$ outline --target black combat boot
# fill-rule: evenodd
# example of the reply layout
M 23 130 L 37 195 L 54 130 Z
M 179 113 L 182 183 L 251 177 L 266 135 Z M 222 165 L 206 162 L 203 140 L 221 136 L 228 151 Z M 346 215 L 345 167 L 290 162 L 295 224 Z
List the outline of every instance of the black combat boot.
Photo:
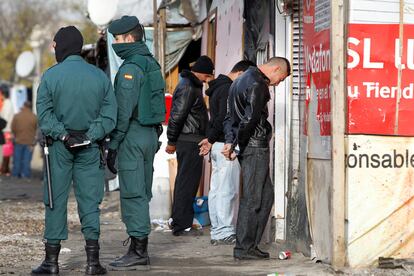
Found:
M 102 275 L 107 273 L 107 270 L 103 267 L 101 265 L 99 261 L 99 250 L 100 248 L 97 240 L 87 240 L 86 243 L 85 249 L 87 257 L 87 265 L 85 271 L 86 275 Z
M 128 239 L 132 240 L 131 241 L 128 252 L 123 256 L 115 260 L 115 261 L 109 264 L 115 270 L 132 270 L 141 269 L 150 264 L 149 258 L 147 250 L 148 242 L 148 237 L 142 238 L 131 237 Z
M 53 244 L 45 243 L 45 252 L 46 254 L 45 259 L 38 268 L 32 270 L 32 275 L 45 274 L 50 274 L 55 275 L 59 274 L 58 259 L 59 253 L 61 248 L 61 244 Z

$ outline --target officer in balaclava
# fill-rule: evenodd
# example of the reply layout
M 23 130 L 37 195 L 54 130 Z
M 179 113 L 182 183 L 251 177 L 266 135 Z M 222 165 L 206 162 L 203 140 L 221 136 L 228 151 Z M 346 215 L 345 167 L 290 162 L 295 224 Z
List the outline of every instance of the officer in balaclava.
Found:
M 153 163 L 155 154 L 158 148 L 158 138 L 160 125 L 165 119 L 165 83 L 162 77 L 159 65 L 150 52 L 143 40 L 145 34 L 144 29 L 135 16 L 125 16 L 120 19 L 113 21 L 107 30 L 116 37 L 112 46 L 116 54 L 124 60 L 116 76 L 114 85 L 118 106 L 118 116 L 116 128 L 111 134 L 107 163 L 109 169 L 116 174 L 117 170 L 114 165 L 116 156 L 118 156 L 119 169 L 120 193 L 122 219 L 126 226 L 130 242 L 129 250 L 125 255 L 110 264 L 113 269 L 128 270 L 133 270 L 150 264 L 147 249 L 149 236 L 151 228 L 149 212 L 149 203 L 152 197 Z
M 44 184 L 45 222 L 44 236 L 46 257 L 40 266 L 32 271 L 32 274 L 59 274 L 58 257 L 61 248 L 60 241 L 68 239 L 67 218 L 67 204 L 70 188 L 72 182 L 78 206 L 78 213 L 82 227 L 81 230 L 86 242 L 85 247 L 87 258 L 86 274 L 91 275 L 106 274 L 106 269 L 99 264 L 100 211 L 99 206 L 102 200 L 104 192 L 104 166 L 101 158 L 100 141 L 114 129 L 116 123 L 117 109 L 116 99 L 110 81 L 103 71 L 85 62 L 80 55 L 83 43 L 83 36 L 73 25 L 59 29 L 54 38 L 54 45 L 57 64 L 46 71 L 43 76 L 37 93 L 37 113 L 40 128 L 48 143 L 51 174 L 52 192 L 54 206 L 51 208 L 47 190 L 47 179 Z

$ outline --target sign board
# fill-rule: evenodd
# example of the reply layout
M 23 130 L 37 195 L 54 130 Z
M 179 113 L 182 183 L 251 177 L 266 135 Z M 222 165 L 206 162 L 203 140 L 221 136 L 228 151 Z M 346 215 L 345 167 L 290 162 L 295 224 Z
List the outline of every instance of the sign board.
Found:
M 347 177 L 347 250 L 349 265 L 353 267 L 361 267 L 372 266 L 381 257 L 411 258 L 414 246 L 413 234 L 414 224 L 414 182 L 414 137 L 388 137 L 361 135 L 350 135 L 347 139 L 346 169 Z
M 331 159 L 331 137 L 331 113 L 330 80 L 331 60 L 330 37 L 330 26 L 331 22 L 330 9 L 330 1 L 324 0 L 304 0 L 303 11 L 303 51 L 305 66 L 305 70 L 304 74 L 307 80 L 307 91 L 304 131 L 309 137 L 309 156 L 313 158 Z
M 410 122 L 414 112 L 414 0 L 398 1 L 350 0 L 348 33 L 347 82 L 348 110 L 347 131 L 350 135 L 346 139 L 347 148 L 345 157 L 346 169 L 347 212 L 346 210 L 347 258 L 350 267 L 364 267 L 376 265 L 379 257 L 412 258 L 414 243 L 413 237 L 414 219 L 414 138 L 405 136 L 414 136 L 414 128 Z M 400 23 L 401 18 L 403 23 L 400 34 Z
M 348 133 L 353 134 L 410 135 L 414 135 L 414 128 L 411 121 L 414 116 L 414 24 L 405 24 L 403 28 L 403 38 L 400 42 L 398 24 L 349 24 L 348 51 L 348 68 L 347 72 L 348 88 Z M 401 63 L 401 83 L 399 88 L 398 68 Z M 403 51 L 400 59 L 399 51 L 401 42 Z M 401 99 L 397 109 L 398 96 Z

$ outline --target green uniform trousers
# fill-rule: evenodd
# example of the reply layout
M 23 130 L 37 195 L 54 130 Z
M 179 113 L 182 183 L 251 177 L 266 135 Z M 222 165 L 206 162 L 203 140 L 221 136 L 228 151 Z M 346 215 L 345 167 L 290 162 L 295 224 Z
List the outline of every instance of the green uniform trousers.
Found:
M 152 197 L 153 163 L 158 144 L 158 139 L 156 131 L 154 127 L 145 127 L 140 125 L 133 120 L 125 137 L 119 147 L 118 161 L 119 163 L 118 170 L 120 185 L 120 194 L 122 219 L 126 226 L 128 235 L 139 238 L 146 237 L 150 234 L 151 228 L 149 210 L 149 203 Z
M 47 180 L 45 176 L 44 185 L 44 201 L 46 205 L 44 238 L 52 243 L 58 243 L 62 240 L 66 240 L 68 236 L 67 221 L 67 205 L 70 188 L 72 181 L 77 202 L 79 216 L 82 227 L 81 229 L 84 236 L 85 240 L 98 240 L 100 233 L 100 212 L 99 205 L 102 200 L 104 192 L 104 168 L 101 168 L 100 161 L 100 153 L 98 145 L 94 144 L 90 147 L 81 150 L 77 152 L 71 152 L 66 149 L 63 143 L 59 141 L 55 141 L 49 148 L 49 157 L 50 161 L 54 206 L 52 211 L 48 205 Z

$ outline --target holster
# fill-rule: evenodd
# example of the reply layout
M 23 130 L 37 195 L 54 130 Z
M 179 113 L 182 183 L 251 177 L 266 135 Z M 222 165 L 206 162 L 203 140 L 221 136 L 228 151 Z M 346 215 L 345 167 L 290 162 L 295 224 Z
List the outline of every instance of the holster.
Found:
M 52 137 L 48 136 L 46 136 L 42 134 L 42 139 L 40 139 L 40 145 L 42 148 L 46 146 L 44 145 L 50 146 L 52 145 L 54 141 Z
M 106 166 L 107 151 L 109 144 L 109 139 L 106 135 L 102 140 L 97 141 L 98 147 L 99 147 L 100 155 L 100 168 L 105 168 Z

